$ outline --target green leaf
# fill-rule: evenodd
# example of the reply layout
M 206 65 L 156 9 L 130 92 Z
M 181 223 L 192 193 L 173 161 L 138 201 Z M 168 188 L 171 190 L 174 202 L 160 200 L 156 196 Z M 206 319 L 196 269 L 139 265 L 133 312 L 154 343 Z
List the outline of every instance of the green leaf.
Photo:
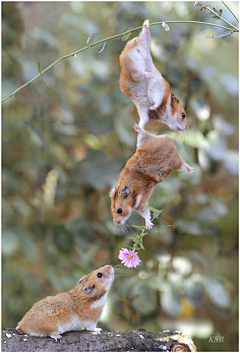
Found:
M 155 208 L 151 206 L 144 204 L 142 204 L 145 208 L 155 213 L 160 214 L 163 210 L 164 209 L 160 210 Z
M 41 75 L 42 74 L 40 66 L 40 62 L 38 61 L 37 60 L 38 71 Z
M 145 229 L 145 226 L 141 226 L 133 225 L 131 226 L 136 229 L 143 230 Z
M 221 15 L 222 17 L 222 11 L 224 10 L 220 9 L 219 11 L 215 8 L 213 7 L 212 9 L 215 11 L 216 15 L 213 15 L 212 18 L 220 19 Z
M 134 28 L 129 28 L 124 35 L 123 35 L 121 40 L 123 41 L 127 41 L 129 37 L 130 37 L 132 32 L 127 32 L 130 31 Z
M 37 61 L 38 71 L 41 75 L 41 77 L 43 81 L 45 84 L 46 86 L 47 84 L 47 83 L 43 77 L 43 75 L 41 69 L 40 63 L 41 62 Z

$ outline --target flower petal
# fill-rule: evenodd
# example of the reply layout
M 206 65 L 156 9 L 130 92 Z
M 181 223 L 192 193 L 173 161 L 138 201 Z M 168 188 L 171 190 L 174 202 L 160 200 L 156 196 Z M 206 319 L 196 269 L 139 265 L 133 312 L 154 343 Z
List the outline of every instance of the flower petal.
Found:
M 123 261 L 120 262 L 126 267 L 130 268 L 137 267 L 141 262 L 141 261 L 138 256 L 138 253 L 133 250 L 129 250 L 125 248 L 122 248 L 119 252 L 118 258 Z M 130 254 L 130 258 L 129 256 Z

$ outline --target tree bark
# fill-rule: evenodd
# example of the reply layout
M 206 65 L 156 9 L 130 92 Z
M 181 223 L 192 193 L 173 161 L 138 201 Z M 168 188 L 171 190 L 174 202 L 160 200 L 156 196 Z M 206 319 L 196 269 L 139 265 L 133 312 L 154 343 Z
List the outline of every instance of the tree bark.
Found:
M 147 332 L 142 329 L 131 331 L 104 331 L 99 334 L 85 331 L 79 331 L 64 333 L 60 343 L 57 343 L 49 337 L 45 338 L 32 337 L 23 333 L 21 330 L 11 329 L 2 329 L 2 352 L 9 352 L 69 352 L 67 351 L 76 352 L 137 352 L 142 351 L 157 352 L 161 351 L 166 352 L 168 351 L 179 352 L 185 351 L 190 352 L 196 351 L 196 348 L 191 338 L 183 333 L 177 331 Z

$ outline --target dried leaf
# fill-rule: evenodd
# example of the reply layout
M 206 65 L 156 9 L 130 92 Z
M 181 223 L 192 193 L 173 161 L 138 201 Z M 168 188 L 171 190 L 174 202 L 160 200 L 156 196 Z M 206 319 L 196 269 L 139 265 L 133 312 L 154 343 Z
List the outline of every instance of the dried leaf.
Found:
M 163 22 L 162 24 L 162 28 L 163 27 L 165 31 L 169 31 L 170 29 L 170 28 L 167 23 Z
M 219 39 L 223 37 L 227 36 L 233 33 L 235 31 L 231 31 L 229 32 L 225 32 L 221 34 L 217 35 L 207 36 L 208 38 L 212 38 Z
M 201 11 L 203 10 L 207 12 L 207 13 L 211 13 L 211 12 L 208 8 L 204 7 L 203 8 L 202 6 Z
M 99 55 L 102 51 L 103 53 L 103 49 L 104 50 L 107 43 L 108 42 L 104 42 L 103 46 L 102 47 L 98 52 Z
M 195 1 L 194 6 L 195 7 L 199 6 L 203 6 L 203 3 L 200 1 Z
M 95 32 L 89 36 L 86 42 L 87 44 L 88 45 L 89 45 L 90 41 L 100 33 L 97 32 Z

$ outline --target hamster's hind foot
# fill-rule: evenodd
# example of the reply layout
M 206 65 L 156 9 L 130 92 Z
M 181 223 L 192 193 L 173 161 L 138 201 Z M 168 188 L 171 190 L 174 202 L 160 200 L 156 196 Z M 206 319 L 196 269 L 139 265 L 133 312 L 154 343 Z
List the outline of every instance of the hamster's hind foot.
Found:
M 49 336 L 54 339 L 56 343 L 60 343 L 60 341 L 62 337 L 60 334 L 53 334 Z
M 194 168 L 189 166 L 190 165 L 186 164 L 186 172 L 191 175 L 192 174 L 194 173 Z

